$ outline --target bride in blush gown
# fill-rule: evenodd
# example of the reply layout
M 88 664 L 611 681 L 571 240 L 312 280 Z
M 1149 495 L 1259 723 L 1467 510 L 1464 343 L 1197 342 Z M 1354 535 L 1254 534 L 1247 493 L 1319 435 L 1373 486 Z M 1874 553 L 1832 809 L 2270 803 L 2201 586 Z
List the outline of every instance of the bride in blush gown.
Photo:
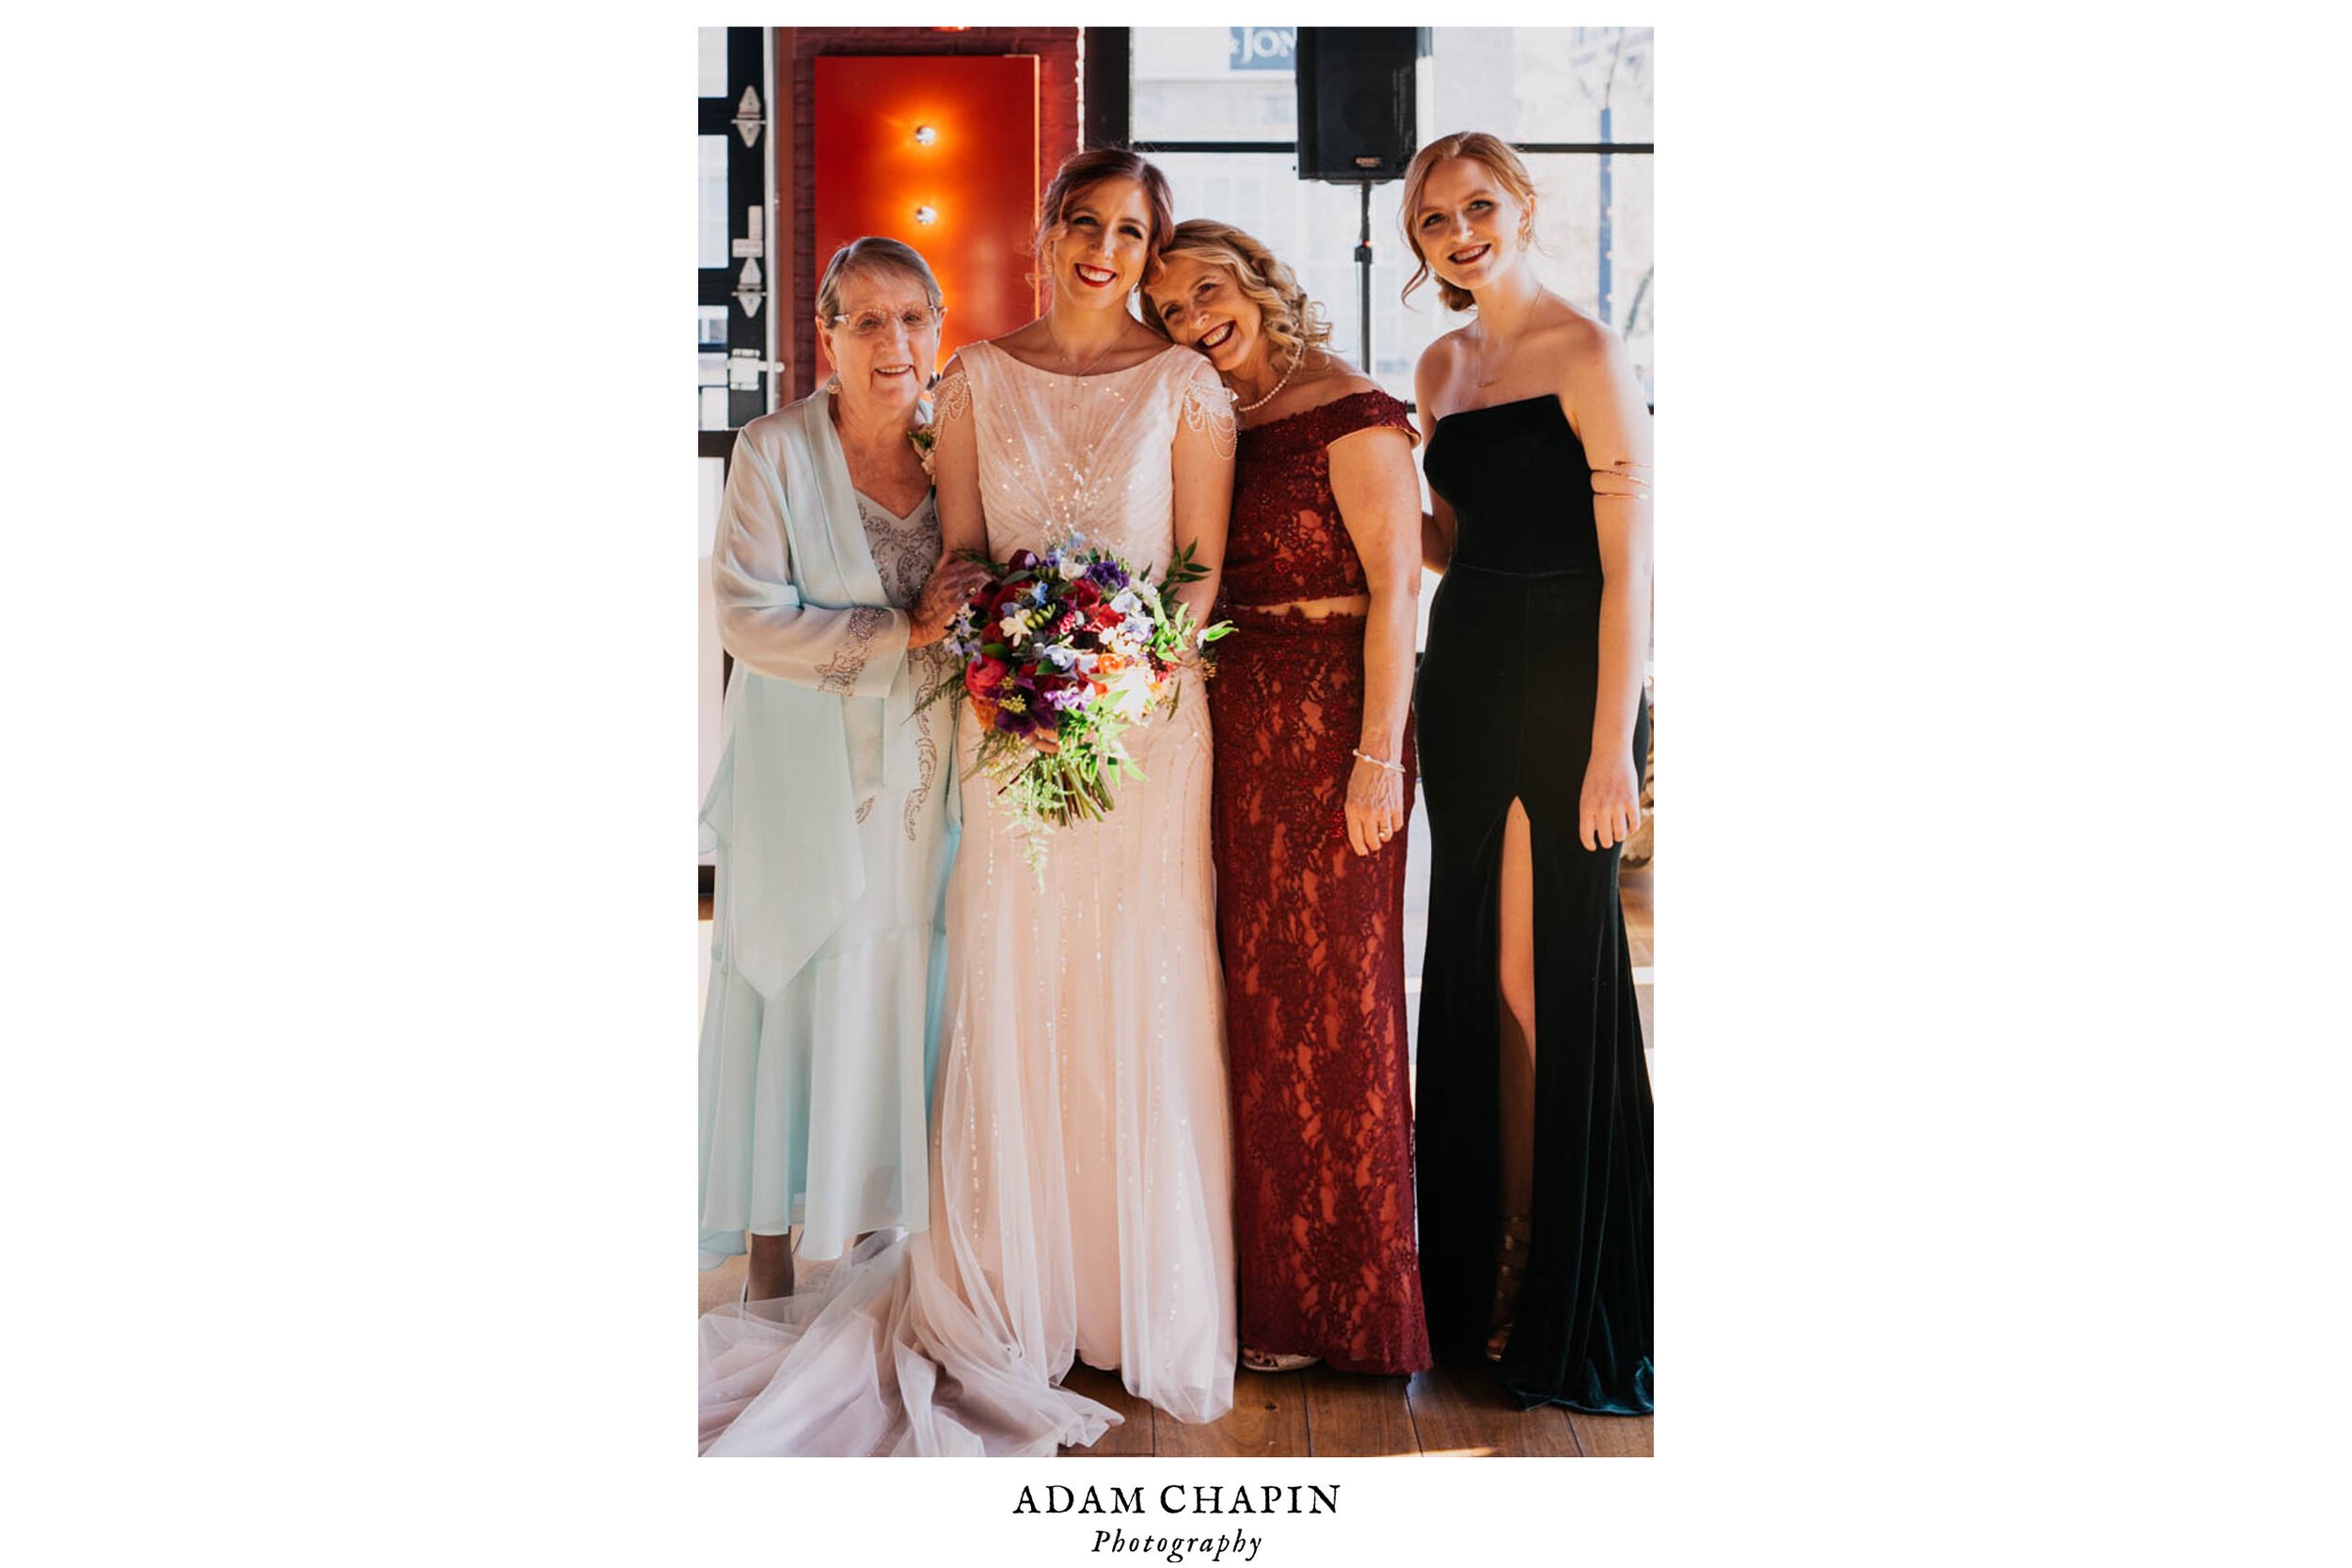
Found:
M 1058 1386 L 1076 1359 L 1119 1372 L 1126 1388 L 1181 1420 L 1209 1422 L 1231 1408 L 1236 1347 L 1221 981 L 1216 957 L 1209 823 L 1212 740 L 1199 675 L 1186 672 L 1177 707 L 1126 736 L 1145 777 L 1123 782 L 1107 818 L 1051 831 L 1042 879 L 1029 868 L 989 779 L 963 778 L 963 837 L 949 883 L 946 1021 L 933 1098 L 929 1229 L 871 1239 L 817 1292 L 714 1311 L 703 1320 L 702 1441 L 706 1454 L 1041 1454 L 1095 1441 L 1118 1415 Z M 944 546 L 1006 556 L 1080 535 L 1155 578 L 1185 545 L 1211 573 L 1178 594 L 1203 622 L 1214 598 L 1231 490 L 1234 436 L 1231 402 L 1207 361 L 1152 334 L 1126 309 L 1152 250 L 1172 228 L 1165 179 L 1133 152 L 1096 149 L 1069 160 L 1045 194 L 1038 249 L 1054 305 L 1028 327 L 962 351 L 939 388 L 937 468 Z M 960 716 L 959 776 L 969 773 L 979 738 L 968 711 Z

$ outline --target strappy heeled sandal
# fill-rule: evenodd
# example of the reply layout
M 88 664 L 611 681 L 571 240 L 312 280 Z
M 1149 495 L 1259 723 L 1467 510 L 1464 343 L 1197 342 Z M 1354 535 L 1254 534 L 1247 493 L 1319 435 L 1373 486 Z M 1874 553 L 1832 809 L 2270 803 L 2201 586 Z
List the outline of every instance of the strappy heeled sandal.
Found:
M 1321 1357 L 1311 1354 L 1277 1353 L 1266 1353 L 1245 1347 L 1240 1354 L 1241 1365 L 1251 1371 L 1274 1373 L 1300 1370 L 1317 1364 Z
M 1490 1330 L 1485 1345 L 1485 1357 L 1491 1362 L 1501 1361 L 1514 1326 L 1516 1308 L 1532 1239 L 1532 1216 L 1517 1215 L 1503 1218 L 1499 1246 Z

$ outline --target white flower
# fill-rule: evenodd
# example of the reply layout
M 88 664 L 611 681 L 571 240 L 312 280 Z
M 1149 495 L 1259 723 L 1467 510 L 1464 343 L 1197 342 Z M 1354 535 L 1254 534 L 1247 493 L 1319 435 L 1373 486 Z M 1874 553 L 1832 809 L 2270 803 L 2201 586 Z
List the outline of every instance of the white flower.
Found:
M 1152 675 L 1148 664 L 1138 661 L 1128 665 L 1115 675 L 1103 695 L 1112 705 L 1114 711 L 1123 721 L 1139 721 L 1146 716 L 1152 697 Z

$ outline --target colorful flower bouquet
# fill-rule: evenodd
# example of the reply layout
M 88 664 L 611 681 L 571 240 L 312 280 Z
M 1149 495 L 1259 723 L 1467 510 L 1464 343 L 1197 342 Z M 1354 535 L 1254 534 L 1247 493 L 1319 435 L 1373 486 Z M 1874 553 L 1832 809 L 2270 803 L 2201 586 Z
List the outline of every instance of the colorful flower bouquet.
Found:
M 1202 628 L 1168 591 L 1206 575 L 1184 547 L 1156 585 L 1107 552 L 1085 548 L 1080 535 L 1042 554 L 1019 549 L 1007 563 L 985 562 L 993 575 L 959 611 L 945 641 L 964 667 L 924 696 L 924 705 L 961 689 L 983 729 L 975 768 L 999 783 L 998 799 L 1011 814 L 1026 860 L 1041 875 L 1046 848 L 1041 828 L 1100 819 L 1114 806 L 1113 786 L 1126 776 L 1144 777 L 1121 741 L 1125 729 L 1145 722 L 1162 702 L 1172 712 L 1178 692 L 1176 671 L 1189 655 L 1200 652 L 1232 629 L 1229 622 Z

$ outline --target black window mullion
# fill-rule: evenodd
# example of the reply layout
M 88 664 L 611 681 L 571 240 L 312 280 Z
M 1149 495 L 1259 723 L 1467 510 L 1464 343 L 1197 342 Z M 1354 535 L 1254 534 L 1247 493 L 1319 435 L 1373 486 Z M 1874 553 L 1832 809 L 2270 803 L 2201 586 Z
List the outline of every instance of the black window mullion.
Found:
M 1085 98 L 1085 122 L 1082 132 L 1086 147 L 1128 147 L 1132 126 L 1132 47 L 1129 28 L 1087 28 L 1084 32 L 1085 69 L 1082 86 Z
M 1131 144 L 1136 152 L 1200 153 L 1228 152 L 1245 153 L 1295 152 L 1296 142 L 1293 141 L 1161 140 Z M 1520 153 L 1604 155 L 1609 154 L 1655 154 L 1654 143 L 1560 142 L 1518 142 L 1508 144 Z
M 1570 142 L 1516 142 L 1509 145 L 1521 153 L 1550 154 L 1654 154 L 1654 143 Z
M 1135 151 L 1145 154 L 1156 152 L 1174 153 L 1296 153 L 1296 140 L 1270 141 L 1237 141 L 1160 140 L 1132 144 Z
M 727 28 L 728 192 L 727 230 L 730 242 L 727 344 L 730 359 L 747 349 L 761 366 L 754 388 L 738 390 L 730 374 L 728 425 L 737 429 L 766 413 L 768 401 L 767 315 L 749 312 L 736 292 L 744 272 L 744 258 L 733 255 L 736 241 L 749 239 L 749 213 L 765 207 L 764 160 L 775 109 L 767 102 L 763 27 Z M 764 253 L 757 258 L 762 296 L 754 300 L 759 312 L 772 309 L 781 290 L 776 258 L 763 232 Z M 748 88 L 758 92 L 762 124 L 757 140 L 748 147 L 731 121 Z
M 754 386 L 739 389 L 730 374 L 727 395 L 727 430 L 698 430 L 698 457 L 729 462 L 737 429 L 766 413 L 771 375 L 767 351 L 768 311 L 787 290 L 779 274 L 773 236 L 763 222 L 760 254 L 755 259 L 741 255 L 738 243 L 751 238 L 751 214 L 767 212 L 766 161 L 775 112 L 766 78 L 767 29 L 760 27 L 726 28 L 726 90 L 723 98 L 698 98 L 698 135 L 724 135 L 727 144 L 726 224 L 730 254 L 724 265 L 698 268 L 698 305 L 726 309 L 726 347 L 731 363 L 739 353 L 747 353 L 760 366 Z M 737 125 L 747 87 L 757 92 L 757 135 L 748 145 Z M 757 261 L 756 291 L 745 291 L 745 261 Z M 711 867 L 698 867 L 702 897 L 711 896 Z M 734 659 L 722 650 L 722 690 L 731 677 Z

